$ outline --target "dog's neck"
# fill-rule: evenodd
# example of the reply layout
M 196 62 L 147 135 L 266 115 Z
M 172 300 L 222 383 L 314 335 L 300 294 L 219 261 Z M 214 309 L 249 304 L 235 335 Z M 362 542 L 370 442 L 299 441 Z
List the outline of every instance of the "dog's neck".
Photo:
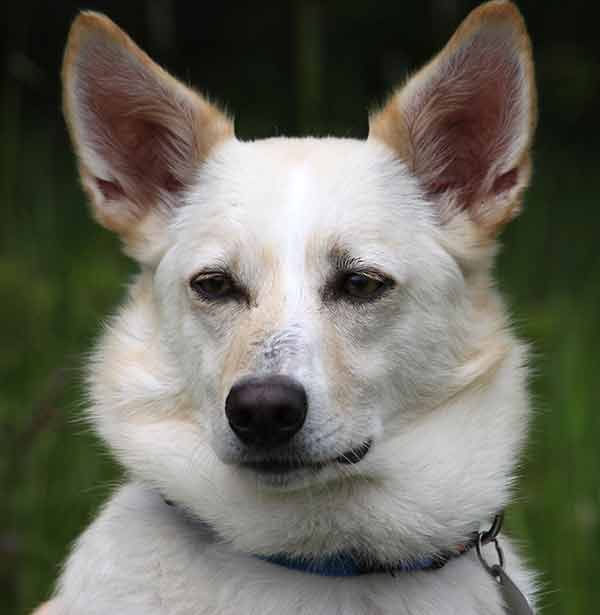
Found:
M 474 531 L 467 542 L 456 545 L 452 548 L 430 554 L 417 556 L 394 562 L 381 562 L 352 551 L 343 551 L 315 557 L 284 552 L 267 555 L 249 554 L 262 561 L 291 570 L 327 577 L 355 577 L 364 575 L 381 573 L 393 576 L 402 573 L 406 573 L 439 570 L 449 562 L 467 553 L 476 547 L 479 542 L 483 545 L 494 540 L 501 530 L 504 513 L 499 513 L 495 518 L 490 529 L 482 532 Z M 216 536 L 216 532 L 205 521 L 193 520 L 199 522 L 204 530 Z M 178 505 L 163 496 L 165 504 L 179 511 Z
M 438 570 L 446 565 L 450 560 L 457 558 L 475 548 L 479 551 L 480 547 L 492 542 L 495 542 L 502 528 L 504 513 L 499 513 L 494 519 L 491 527 L 486 531 L 474 533 L 468 542 L 458 545 L 453 549 L 422 557 L 396 562 L 392 564 L 383 564 L 361 558 L 349 552 L 343 552 L 318 558 L 297 557 L 284 553 L 268 557 L 260 555 L 259 559 L 290 569 L 322 576 L 345 577 L 360 576 L 364 574 L 385 573 L 395 576 L 399 573 Z

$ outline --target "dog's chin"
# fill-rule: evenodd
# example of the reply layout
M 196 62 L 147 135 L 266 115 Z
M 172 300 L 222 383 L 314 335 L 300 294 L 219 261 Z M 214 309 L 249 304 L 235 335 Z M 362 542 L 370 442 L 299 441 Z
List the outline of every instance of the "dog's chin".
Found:
M 267 488 L 291 490 L 303 488 L 312 485 L 330 481 L 340 477 L 349 477 L 349 468 L 356 468 L 372 448 L 372 440 L 370 439 L 338 456 L 323 460 L 306 459 L 301 457 L 292 458 L 267 456 L 249 461 L 242 461 L 237 465 L 241 472 L 257 481 L 258 484 Z

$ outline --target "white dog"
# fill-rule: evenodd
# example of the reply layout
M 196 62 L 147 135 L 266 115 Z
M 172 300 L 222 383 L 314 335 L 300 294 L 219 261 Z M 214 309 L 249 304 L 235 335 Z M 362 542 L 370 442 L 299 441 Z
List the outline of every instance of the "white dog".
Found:
M 500 1 L 481 5 L 464 22 L 441 53 L 397 91 L 371 119 L 368 140 L 279 138 L 250 142 L 237 141 L 231 121 L 208 101 L 163 71 L 105 16 L 83 12 L 72 26 L 64 61 L 65 111 L 85 187 L 98 222 L 121 235 L 126 252 L 141 264 L 128 298 L 103 335 L 89 369 L 92 424 L 131 476 L 75 544 L 47 613 L 59 615 L 281 615 L 493 615 L 528 612 L 522 593 L 533 603 L 536 584 L 505 537 L 498 538 L 505 555 L 501 570 L 492 536 L 479 534 L 509 502 L 517 460 L 527 432 L 526 350 L 511 332 L 506 310 L 491 280 L 497 233 L 517 212 L 530 175 L 529 150 L 536 119 L 535 87 L 529 37 L 516 6 Z

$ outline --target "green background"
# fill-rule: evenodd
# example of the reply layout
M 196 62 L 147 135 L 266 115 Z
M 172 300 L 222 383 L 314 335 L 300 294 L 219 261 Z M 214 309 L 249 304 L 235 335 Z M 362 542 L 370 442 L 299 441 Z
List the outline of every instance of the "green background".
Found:
M 24 613 L 48 595 L 67 549 L 119 478 L 119 471 L 81 419 L 83 400 L 80 369 L 104 318 L 115 309 L 134 266 L 119 253 L 118 241 L 89 220 L 60 113 L 59 64 L 69 24 L 80 5 L 74 2 L 27 2 L 4 7 L 0 31 L 0 212 L 0 614 Z M 535 150 L 535 175 L 522 216 L 506 230 L 496 273 L 508 298 L 517 328 L 533 349 L 531 386 L 536 414 L 515 504 L 508 513 L 509 530 L 524 542 L 524 551 L 542 575 L 544 612 L 550 615 L 590 615 L 600 603 L 600 488 L 597 443 L 600 439 L 600 390 L 597 354 L 600 347 L 600 258 L 598 254 L 600 169 L 599 133 L 600 48 L 593 2 L 520 2 L 533 39 L 540 94 L 540 124 Z M 476 2 L 451 0 L 357 2 L 195 3 L 167 1 L 125 2 L 107 1 L 84 4 L 109 14 L 164 66 L 209 93 L 235 114 L 238 137 L 255 138 L 276 134 L 366 136 L 367 110 L 384 99 L 390 88 L 437 51 Z

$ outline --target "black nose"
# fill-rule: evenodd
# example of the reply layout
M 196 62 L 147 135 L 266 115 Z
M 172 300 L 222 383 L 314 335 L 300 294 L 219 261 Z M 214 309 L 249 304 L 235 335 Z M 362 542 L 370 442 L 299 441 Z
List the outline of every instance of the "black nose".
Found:
M 274 375 L 265 377 L 247 379 L 233 386 L 227 397 L 225 409 L 230 426 L 240 440 L 246 444 L 262 448 L 273 448 L 290 440 L 301 428 L 305 421 L 307 410 L 307 395 L 302 385 L 289 377 L 281 375 Z

